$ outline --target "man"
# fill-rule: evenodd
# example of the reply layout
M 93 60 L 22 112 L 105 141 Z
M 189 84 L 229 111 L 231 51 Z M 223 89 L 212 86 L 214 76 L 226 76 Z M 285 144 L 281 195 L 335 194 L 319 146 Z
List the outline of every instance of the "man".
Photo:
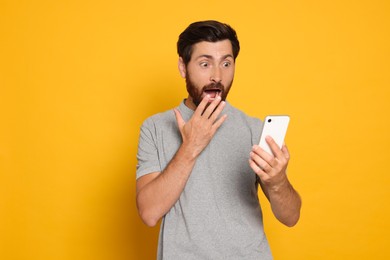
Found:
M 162 218 L 159 238 L 158 259 L 273 259 L 263 230 L 262 213 L 257 194 L 259 184 L 270 203 L 275 217 L 287 226 L 294 226 L 299 219 L 301 203 L 300 198 L 287 179 L 286 170 L 289 159 L 289 153 L 285 145 L 281 150 L 269 136 L 267 141 L 272 150 L 273 156 L 258 147 L 262 126 L 260 119 L 251 118 L 225 101 L 234 79 L 235 61 L 240 48 L 236 33 L 230 26 L 216 21 L 203 21 L 191 24 L 178 38 L 179 69 L 180 73 L 186 81 L 188 96 L 177 108 L 150 117 L 143 123 L 139 140 L 137 174 L 137 206 L 142 220 L 149 226 L 154 226 Z

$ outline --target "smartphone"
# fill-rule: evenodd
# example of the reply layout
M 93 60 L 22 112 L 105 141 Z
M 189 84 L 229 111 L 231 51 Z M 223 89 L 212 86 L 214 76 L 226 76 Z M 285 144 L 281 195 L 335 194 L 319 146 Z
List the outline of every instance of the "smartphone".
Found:
M 270 154 L 273 155 L 271 148 L 269 146 L 265 140 L 266 136 L 271 136 L 273 138 L 280 148 L 282 147 L 289 123 L 290 119 L 290 117 L 286 115 L 274 115 L 272 116 L 268 116 L 265 118 L 259 144 L 260 147 Z

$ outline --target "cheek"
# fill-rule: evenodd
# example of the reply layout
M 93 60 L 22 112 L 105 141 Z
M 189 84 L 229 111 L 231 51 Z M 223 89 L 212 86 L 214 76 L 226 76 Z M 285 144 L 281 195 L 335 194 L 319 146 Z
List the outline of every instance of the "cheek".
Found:
M 208 75 L 200 74 L 200 73 L 193 75 L 192 73 L 190 78 L 192 82 L 193 82 L 196 87 L 202 89 L 202 88 L 210 83 L 209 77 L 206 76 Z
M 193 74 L 194 76 L 194 80 L 195 78 L 198 82 L 203 83 L 208 82 L 208 81 L 210 78 L 210 73 L 206 70 L 204 71 L 197 71 L 197 72 Z
M 234 70 L 230 70 L 232 71 L 228 71 L 225 75 L 224 80 L 223 78 L 224 84 L 228 85 L 229 84 L 233 81 L 234 75 Z

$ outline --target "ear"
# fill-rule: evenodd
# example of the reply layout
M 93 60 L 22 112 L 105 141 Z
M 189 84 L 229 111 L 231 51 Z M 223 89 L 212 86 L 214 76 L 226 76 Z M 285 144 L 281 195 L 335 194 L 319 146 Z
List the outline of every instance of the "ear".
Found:
M 178 66 L 179 71 L 181 76 L 184 78 L 186 78 L 186 67 L 182 58 L 183 57 L 179 57 Z

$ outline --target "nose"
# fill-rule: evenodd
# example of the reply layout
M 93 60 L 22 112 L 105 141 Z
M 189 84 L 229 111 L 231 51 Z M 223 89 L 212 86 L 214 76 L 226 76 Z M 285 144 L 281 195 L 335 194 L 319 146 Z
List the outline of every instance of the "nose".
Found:
M 210 81 L 214 82 L 216 83 L 221 82 L 222 79 L 221 78 L 222 75 L 221 74 L 220 68 L 216 67 L 212 72 L 210 79 Z

